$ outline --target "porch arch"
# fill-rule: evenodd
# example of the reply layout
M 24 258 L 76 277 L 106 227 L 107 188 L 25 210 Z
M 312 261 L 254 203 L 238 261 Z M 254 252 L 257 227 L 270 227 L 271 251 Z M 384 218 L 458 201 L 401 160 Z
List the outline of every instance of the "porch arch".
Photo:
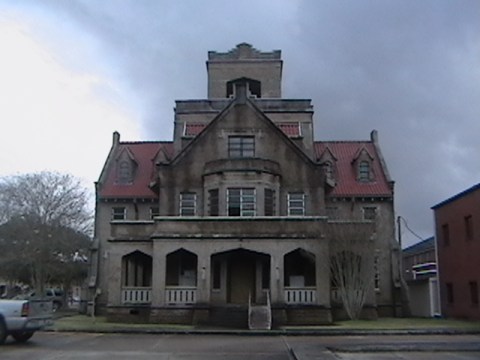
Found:
M 122 292 L 121 290 L 122 303 L 127 304 L 147 304 L 151 302 L 152 276 L 152 257 L 140 251 L 136 250 L 122 257 Z
M 301 248 L 299 248 L 284 255 L 284 273 L 285 303 L 288 304 L 314 304 L 316 301 L 316 258 L 314 254 Z
M 195 253 L 185 250 L 183 248 L 167 254 L 166 259 L 165 288 L 165 300 L 168 305 L 178 305 L 193 304 L 196 302 L 197 292 L 197 271 L 198 257 Z
M 238 248 L 211 254 L 211 302 L 222 304 L 247 304 L 250 296 L 252 302 L 265 302 L 267 294 L 270 288 L 270 255 L 263 253 L 243 248 Z

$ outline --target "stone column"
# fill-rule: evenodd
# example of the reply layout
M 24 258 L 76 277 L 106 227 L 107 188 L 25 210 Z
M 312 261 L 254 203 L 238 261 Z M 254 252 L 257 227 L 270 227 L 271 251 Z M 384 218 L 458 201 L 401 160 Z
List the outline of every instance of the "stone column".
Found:
M 209 252 L 199 252 L 197 260 L 197 304 L 210 304 L 211 274 L 211 257 Z
M 165 306 L 165 296 L 166 262 L 166 253 L 162 250 L 161 241 L 157 240 L 154 240 L 153 245 L 152 273 L 152 306 Z
M 121 294 L 121 289 L 122 285 L 121 281 L 122 269 L 122 260 L 120 255 L 112 251 L 110 251 L 106 254 L 108 263 L 108 272 L 107 270 L 108 277 L 107 281 L 108 293 L 108 305 L 122 305 Z
M 330 268 L 328 252 L 328 245 L 325 241 L 322 243 L 320 243 L 318 251 L 316 251 L 315 256 L 316 282 L 316 295 L 317 305 L 321 305 L 326 307 L 330 307 Z M 319 243 L 321 240 L 319 238 Z
M 270 261 L 270 286 L 271 300 L 272 304 L 284 304 L 284 259 L 283 255 L 273 255 L 272 253 Z

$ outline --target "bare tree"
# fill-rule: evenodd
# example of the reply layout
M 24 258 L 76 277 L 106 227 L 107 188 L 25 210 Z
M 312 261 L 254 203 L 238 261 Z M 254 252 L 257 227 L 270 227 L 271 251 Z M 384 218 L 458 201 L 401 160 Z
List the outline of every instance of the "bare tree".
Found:
M 60 274 L 65 273 L 75 256 L 80 257 L 85 256 L 89 245 L 89 237 L 92 227 L 92 214 L 88 205 L 89 198 L 87 190 L 81 185 L 80 181 L 72 176 L 51 172 L 36 173 L 9 177 L 0 179 L 0 212 L 2 216 L 0 224 L 0 272 L 2 276 L 16 277 L 16 280 L 25 282 L 29 276 L 29 283 L 35 286 L 38 294 L 43 294 L 43 286 L 52 280 L 61 278 Z
M 358 319 L 360 316 L 369 292 L 373 290 L 375 271 L 374 265 L 375 251 L 375 246 L 374 225 L 367 223 L 341 222 L 329 222 L 329 229 L 330 267 L 331 275 L 331 279 L 339 294 L 346 312 L 350 319 Z

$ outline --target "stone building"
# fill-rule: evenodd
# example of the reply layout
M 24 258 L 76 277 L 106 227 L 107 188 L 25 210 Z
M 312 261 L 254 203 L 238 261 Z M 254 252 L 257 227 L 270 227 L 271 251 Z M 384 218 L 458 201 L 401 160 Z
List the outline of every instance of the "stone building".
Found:
M 262 52 L 243 42 L 227 53 L 209 52 L 207 64 L 208 80 L 208 98 L 200 100 L 178 100 L 175 107 L 173 141 L 121 142 L 119 133 L 114 133 L 112 146 L 96 186 L 96 228 L 89 287 L 97 312 L 107 314 L 109 318 L 172 323 L 202 323 L 243 326 L 255 315 L 255 306 L 265 311 L 268 324 L 325 324 L 343 315 L 337 292 L 331 283 L 329 265 L 330 243 L 336 240 L 329 230 L 330 225 L 375 227 L 375 274 L 371 276 L 364 317 L 393 316 L 399 305 L 398 247 L 394 239 L 393 182 L 390 178 L 379 147 L 376 130 L 366 141 L 315 141 L 314 136 L 313 107 L 309 99 L 283 99 L 281 91 L 283 64 L 280 51 Z
M 440 295 L 442 316 L 475 320 L 480 320 L 480 212 L 480 183 L 471 187 L 443 201 L 432 207 L 434 212 L 438 266 L 440 285 Z

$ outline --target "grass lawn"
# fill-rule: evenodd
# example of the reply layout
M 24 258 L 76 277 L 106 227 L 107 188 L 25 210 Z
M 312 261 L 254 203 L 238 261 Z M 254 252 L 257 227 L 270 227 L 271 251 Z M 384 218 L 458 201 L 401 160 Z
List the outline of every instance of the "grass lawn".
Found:
M 434 318 L 380 318 L 377 320 L 357 320 L 339 321 L 331 325 L 321 326 L 304 326 L 298 327 L 288 326 L 282 328 L 284 329 L 338 329 L 369 330 L 410 330 L 435 329 L 475 330 L 480 331 L 480 322 L 457 320 Z
M 170 330 L 184 330 L 186 331 L 194 329 L 194 326 L 188 325 L 160 324 L 148 324 L 126 323 L 107 322 L 105 317 L 98 316 L 94 318 L 84 315 L 74 315 L 66 317 L 56 319 L 50 329 L 57 331 L 110 331 L 118 329 L 132 329 Z
M 376 320 L 339 321 L 332 325 L 312 326 L 285 326 L 280 328 L 280 330 L 336 330 L 372 330 L 376 331 L 381 330 L 411 330 L 434 329 L 444 329 L 470 331 L 480 331 L 480 322 L 444 319 L 426 318 L 381 318 Z M 144 331 L 184 331 L 188 332 L 197 329 L 194 325 L 154 324 L 119 323 L 107 322 L 105 317 L 98 317 L 94 318 L 83 315 L 74 315 L 65 317 L 55 320 L 50 329 L 56 331 L 89 331 L 96 332 L 121 330 L 126 331 L 133 331 L 141 329 Z

